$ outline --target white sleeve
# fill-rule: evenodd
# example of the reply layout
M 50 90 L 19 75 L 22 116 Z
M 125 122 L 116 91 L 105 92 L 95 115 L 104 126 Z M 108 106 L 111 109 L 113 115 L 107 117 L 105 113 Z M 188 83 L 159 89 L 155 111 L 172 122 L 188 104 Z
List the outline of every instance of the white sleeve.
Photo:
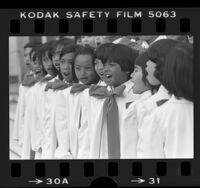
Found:
M 70 152 L 70 141 L 69 136 L 68 117 L 68 104 L 67 99 L 68 101 L 68 96 L 66 95 L 64 95 L 63 91 L 66 91 L 64 90 L 58 92 L 56 97 L 55 116 L 55 127 L 58 144 L 58 146 L 55 152 L 55 158 L 60 159 L 71 159 L 72 157 L 71 153 Z
M 89 151 L 90 147 L 89 141 L 89 137 L 88 122 L 88 116 L 87 105 L 87 101 L 89 96 L 86 95 L 82 97 L 81 112 L 81 125 L 78 132 L 78 145 L 79 145 L 77 158 L 80 159 L 88 159 L 89 157 Z
M 137 130 L 137 117 L 134 103 L 132 103 L 124 112 L 122 121 L 121 132 L 121 158 L 136 158 L 136 149 L 138 137 Z
M 166 131 L 166 137 L 165 141 L 164 150 L 165 158 L 193 158 L 194 156 L 193 150 L 194 146 L 193 141 L 194 143 L 193 134 L 193 117 L 189 118 L 190 119 L 178 117 L 176 116 L 176 117 L 172 117 L 170 121 L 167 126 Z M 181 118 L 182 120 L 182 121 L 180 120 Z
M 40 100 L 39 100 L 42 94 L 39 90 L 41 90 L 44 88 L 40 86 L 39 87 L 35 87 L 33 92 L 32 93 L 32 98 L 30 99 L 32 102 L 32 104 L 30 114 L 30 118 L 29 120 L 30 124 L 31 138 L 31 142 L 32 150 L 37 151 L 41 150 L 42 144 L 44 137 L 41 127 L 40 123 L 41 117 L 41 110 L 39 109 L 43 108 L 43 107 Z
M 151 113 L 153 114 L 148 115 L 143 118 L 142 126 L 138 127 L 138 135 L 139 135 L 137 147 L 137 158 L 164 158 L 163 146 L 164 142 L 164 136 L 163 132 L 159 127 L 159 121 L 156 113 Z
M 27 101 L 26 108 L 24 116 L 24 127 L 22 141 L 21 140 L 22 148 L 22 153 L 21 155 L 22 159 L 30 159 L 31 143 L 31 137 L 30 124 L 32 121 L 31 114 L 32 116 L 32 105 L 33 101 L 31 101 L 32 97 L 32 87 L 31 90 L 29 92 L 29 99 L 31 99 Z
M 21 139 L 20 138 L 20 129 L 22 121 L 24 114 L 24 106 L 23 104 L 25 99 L 24 98 L 24 89 L 22 85 L 20 83 L 19 89 L 18 102 L 17 104 L 15 116 L 14 123 L 12 138 L 12 139 L 17 140 Z

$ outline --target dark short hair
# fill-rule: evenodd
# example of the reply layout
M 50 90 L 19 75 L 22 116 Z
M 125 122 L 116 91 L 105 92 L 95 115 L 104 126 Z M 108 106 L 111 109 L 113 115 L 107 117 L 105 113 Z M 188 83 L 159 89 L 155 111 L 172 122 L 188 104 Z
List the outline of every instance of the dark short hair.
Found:
M 29 48 L 34 48 L 36 46 L 40 45 L 42 43 L 38 41 L 32 41 L 34 42 L 29 42 L 24 45 L 24 49 Z
M 172 48 L 178 43 L 179 43 L 179 41 L 172 39 L 162 39 L 155 42 L 151 45 L 150 46 L 147 51 L 148 55 L 148 58 L 156 64 L 156 69 L 154 75 L 162 84 L 161 76 L 163 72 L 164 62 L 165 64 L 165 59 L 168 53 L 171 49 Z
M 67 46 L 71 44 L 75 44 L 74 40 L 67 38 L 62 38 L 58 40 L 57 40 L 54 45 L 53 50 L 53 52 L 55 52 L 57 47 L 60 46 L 66 47 Z
M 163 84 L 164 86 L 170 93 L 175 95 L 175 97 L 180 98 L 182 97 L 188 100 L 193 101 L 193 47 L 191 44 L 187 43 L 180 43 L 171 49 L 166 58 L 166 60 L 162 77 Z
M 62 49 L 60 55 L 60 59 L 66 54 L 71 53 L 75 53 L 77 48 L 77 45 L 73 44 L 70 44 L 68 45 Z M 74 65 L 74 59 L 73 57 L 72 64 L 72 73 L 74 81 L 77 82 L 78 79 L 77 78 L 75 74 Z M 61 78 L 63 78 L 61 74 L 61 72 L 59 76 Z
M 52 60 L 54 45 L 55 47 L 56 41 L 54 40 L 50 40 L 52 41 L 49 41 L 43 44 L 41 51 L 41 57 L 42 57 L 47 53 L 48 58 Z
M 52 62 L 53 50 L 54 46 L 56 42 L 55 40 L 50 40 L 52 41 L 49 41 L 43 44 L 41 48 L 40 55 L 41 60 L 42 62 L 42 58 L 45 56 L 46 52 L 48 57 Z M 58 72 L 54 66 L 53 64 L 53 66 L 55 74 L 58 74 Z
M 74 63 L 75 61 L 77 56 L 80 55 L 90 55 L 92 59 L 92 60 L 93 68 L 94 66 L 94 59 L 95 57 L 94 48 L 90 47 L 92 46 L 87 46 L 77 45 L 76 50 L 74 57 Z M 96 72 L 95 69 L 94 67 L 94 72 L 96 73 L 96 80 L 95 78 L 94 83 L 97 83 L 98 82 L 100 78 Z
M 77 49 L 77 45 L 73 44 L 69 44 L 66 46 L 61 50 L 60 57 L 61 59 L 65 54 L 70 53 L 75 53 Z
M 97 48 L 95 52 L 95 58 L 99 59 L 103 62 L 107 61 L 108 57 L 109 57 L 109 53 L 111 48 L 114 44 L 115 43 L 105 43 L 103 44 L 98 47 Z
M 94 50 L 91 46 L 87 46 L 77 45 L 75 54 L 74 59 L 75 60 L 78 55 L 90 55 L 92 58 L 92 62 L 94 66 L 94 57 L 95 53 L 94 55 Z
M 149 84 L 148 80 L 146 78 L 147 74 L 148 74 L 146 70 L 145 71 L 146 67 L 146 64 L 149 59 L 148 60 L 148 56 L 147 52 L 144 52 L 142 53 L 136 57 L 135 61 L 135 65 L 137 65 L 141 67 L 143 75 L 143 78 L 142 79 L 145 84 L 148 83 Z
M 42 44 L 40 45 L 39 45 L 35 47 L 31 50 L 30 55 L 30 57 L 32 53 L 34 53 L 33 56 L 33 61 L 36 61 L 37 57 L 38 59 L 39 64 L 43 67 L 42 68 L 43 72 L 46 74 L 47 74 L 46 70 L 45 70 L 42 62 L 41 51 L 42 53 L 43 44 Z
M 134 70 L 134 64 L 135 60 L 138 55 L 138 52 L 135 50 L 125 45 L 121 44 L 114 44 L 111 48 L 109 52 L 109 55 L 107 60 L 111 62 L 115 62 L 119 64 L 122 70 L 122 71 L 132 73 Z

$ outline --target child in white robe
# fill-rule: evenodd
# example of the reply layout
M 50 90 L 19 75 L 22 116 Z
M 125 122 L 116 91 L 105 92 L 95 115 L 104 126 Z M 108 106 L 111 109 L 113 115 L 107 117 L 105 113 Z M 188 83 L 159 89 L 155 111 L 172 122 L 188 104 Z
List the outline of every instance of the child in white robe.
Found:
M 40 82 L 40 81 L 46 74 L 46 72 L 43 67 L 42 64 L 39 59 L 39 55 L 41 48 L 42 47 L 37 47 L 39 48 L 35 48 L 31 51 L 33 64 L 33 68 L 38 82 L 32 87 L 30 89 L 25 96 L 26 104 L 26 106 L 24 118 L 24 131 L 22 142 L 22 154 L 21 158 L 24 159 L 32 159 L 34 158 L 32 151 L 32 142 L 36 141 L 37 140 L 34 140 L 35 131 L 33 135 L 33 132 L 34 130 L 31 124 L 31 123 L 36 121 L 35 120 L 36 117 L 34 112 L 35 108 L 35 96 L 38 95 L 38 91 L 41 91 L 40 88 L 42 85 Z
M 143 130 L 141 135 L 142 139 L 138 148 L 138 158 L 193 158 L 194 156 L 193 150 L 194 146 L 193 141 L 194 122 L 193 101 L 193 77 L 192 73 L 193 69 L 193 48 L 188 44 L 180 43 L 173 47 L 170 51 L 165 59 L 165 63 L 164 70 L 162 76 L 162 81 L 165 88 L 169 91 L 172 96 L 168 101 L 154 110 L 152 114 L 148 118 L 148 123 Z
M 83 92 L 82 97 L 83 98 L 82 103 L 83 101 L 82 110 L 81 129 L 80 129 L 78 137 L 78 142 L 82 144 L 79 144 L 78 153 L 77 159 L 88 159 L 89 155 L 89 151 L 90 145 L 88 137 L 87 128 L 88 130 L 87 110 L 87 106 L 86 108 L 88 98 L 90 98 L 89 93 L 89 89 L 85 89 Z M 102 62 L 106 60 L 108 56 L 111 46 L 115 45 L 112 43 L 104 43 L 97 48 L 95 52 L 95 61 L 94 59 L 95 70 L 97 73 L 100 79 L 97 85 L 102 86 L 107 86 L 106 82 L 105 81 L 106 78 L 103 71 L 103 67 L 104 67 Z
M 30 57 L 30 53 L 32 49 L 40 44 L 42 44 L 38 42 L 28 42 L 24 47 L 24 60 L 26 65 L 28 69 L 28 72 L 24 75 L 24 79 L 22 83 L 21 83 L 19 87 L 18 104 L 17 104 L 15 117 L 13 130 L 12 139 L 17 140 L 19 141 L 19 145 L 22 146 L 23 131 L 24 125 L 24 117 L 26 105 L 25 95 L 26 95 L 28 90 L 35 84 L 35 75 L 33 71 L 33 67 L 32 62 Z
M 117 90 L 121 93 L 120 96 L 114 96 L 117 105 L 118 111 L 115 115 L 119 117 L 118 121 L 119 127 L 117 127 L 119 136 L 117 139 L 118 144 L 119 155 L 115 158 L 120 158 L 121 151 L 123 150 L 121 143 L 122 117 L 126 104 L 133 101 L 137 99 L 138 95 L 133 95 L 132 89 L 133 83 L 129 79 L 130 74 L 134 68 L 134 61 L 138 53 L 132 49 L 124 45 L 120 44 L 114 44 L 110 49 L 108 57 L 103 62 L 104 66 L 103 73 L 104 71 L 105 80 L 106 84 L 110 87 L 99 86 L 91 87 L 89 91 L 90 96 L 87 101 L 87 105 L 85 105 L 87 108 L 88 128 L 87 131 L 88 139 L 90 144 L 88 158 L 91 159 L 106 159 L 110 158 L 108 148 L 107 122 L 106 113 L 104 110 L 105 101 L 108 99 L 100 96 L 105 93 L 108 97 L 113 91 Z M 96 90 L 101 90 L 100 93 Z
M 62 55 L 59 53 L 67 51 L 66 47 L 67 47 L 69 52 L 71 49 L 73 53 L 75 48 L 71 39 L 61 39 L 51 44 L 49 51 L 51 52 L 50 54 L 53 65 L 57 72 L 57 76 L 55 77 L 46 84 L 44 95 L 44 115 L 42 123 L 42 125 L 40 126 L 44 127 L 44 131 L 45 139 L 43 147 L 43 151 L 41 157 L 41 159 L 54 159 L 55 157 L 55 153 L 57 145 L 57 138 L 55 126 L 55 101 L 58 90 L 66 88 L 73 80 L 73 78 L 69 69 L 64 66 L 63 68 L 63 63 L 59 64 L 58 66 L 57 54 Z M 65 62 L 65 57 L 61 60 Z M 63 75 L 65 79 L 65 81 L 63 81 Z M 62 70 L 60 70 L 60 65 L 61 65 Z M 58 49 L 60 50 L 62 51 L 58 51 Z M 72 58 L 71 56 L 68 58 Z M 63 53 L 62 56 L 64 55 Z
M 52 115 L 53 117 L 53 112 L 52 108 L 54 100 L 53 99 L 54 94 L 51 90 L 45 91 L 46 85 L 49 83 L 53 83 L 56 78 L 56 76 L 58 72 L 54 66 L 53 64 L 52 57 L 53 50 L 52 50 L 55 43 L 55 41 L 52 41 L 45 43 L 41 51 L 41 58 L 44 68 L 49 76 L 49 79 L 45 80 L 42 81 L 42 86 L 38 93 L 39 94 L 36 98 L 36 105 L 39 107 L 35 107 L 35 109 L 38 119 L 38 125 L 33 125 L 34 128 L 38 127 L 41 133 L 39 137 L 41 140 L 40 146 L 38 146 L 34 149 L 37 153 L 38 147 L 39 147 L 40 152 L 41 156 L 36 158 L 43 159 L 49 159 L 53 158 L 54 152 L 55 152 L 56 144 L 55 132 L 52 125 L 53 124 L 53 120 Z
M 82 129 L 82 125 L 81 121 L 83 121 L 84 116 L 82 116 L 82 104 L 84 103 L 84 99 L 82 96 L 84 90 L 88 88 L 90 84 L 97 83 L 99 79 L 94 69 L 94 52 L 92 48 L 86 47 L 78 46 L 76 52 L 74 56 L 74 68 L 75 74 L 78 80 L 79 84 L 73 84 L 73 86 L 64 90 L 63 95 L 58 102 L 58 108 L 65 107 L 65 113 L 61 112 L 56 109 L 57 113 L 56 117 L 60 120 L 60 127 L 65 127 L 65 131 L 66 139 L 61 142 L 55 155 L 59 158 L 72 159 L 76 159 L 78 154 L 78 150 L 80 143 L 78 142 L 78 138 L 81 134 Z
M 54 126 L 56 135 L 56 140 L 57 138 L 58 145 L 54 153 L 54 158 L 59 159 L 63 159 L 68 157 L 66 157 L 68 150 L 69 152 L 68 129 L 67 122 L 63 122 L 69 118 L 66 118 L 68 115 L 67 109 L 68 111 L 67 103 L 66 103 L 71 85 L 77 81 L 73 68 L 73 62 L 74 56 L 76 49 L 76 45 L 72 44 L 70 44 L 62 49 L 60 55 L 60 72 L 64 80 L 65 85 L 64 87 L 62 86 L 54 91 L 56 92 L 55 100 L 54 104 L 55 118 Z
M 46 98 L 44 89 L 48 81 L 52 79 L 56 75 L 56 71 L 54 67 L 51 59 L 52 57 L 50 51 L 51 46 L 53 42 L 51 41 L 42 45 L 42 46 L 39 53 L 38 51 L 39 60 L 38 60 L 43 67 L 47 74 L 43 79 L 41 79 L 34 91 L 32 97 L 33 95 L 33 99 L 31 99 L 35 102 L 32 104 L 32 108 L 30 114 L 32 120 L 29 124 L 30 129 L 30 134 L 31 146 L 32 150 L 36 152 L 35 159 L 40 159 L 44 154 L 44 152 L 42 152 L 43 147 L 44 148 L 49 152 L 51 151 L 51 148 L 47 148 L 46 145 L 47 134 L 45 128 L 47 128 L 43 126 L 44 124 L 46 112 L 45 113 L 46 108 L 45 103 Z
M 152 94 L 152 87 L 146 78 L 147 72 L 145 71 L 146 65 L 147 60 L 148 62 L 148 57 L 147 52 L 144 52 L 138 56 L 135 61 L 135 67 L 134 71 L 131 75 L 132 79 L 131 80 L 133 83 L 132 92 L 135 94 L 140 94 L 139 98 L 131 103 L 127 103 L 126 108 L 123 115 L 122 128 L 122 133 L 121 133 L 123 150 L 122 150 L 121 154 L 121 158 L 131 159 L 136 158 L 137 154 L 137 145 L 138 137 L 137 128 L 140 116 L 140 115 L 137 110 L 137 106 L 142 102 L 143 102 L 149 98 Z
M 168 100 L 171 96 L 166 88 L 163 86 L 162 81 L 163 68 L 165 63 L 165 59 L 167 55 L 171 48 L 173 48 L 180 41 L 178 41 L 171 39 L 161 39 L 152 44 L 148 50 L 147 51 L 149 60 L 147 61 L 146 65 L 146 70 L 147 74 L 146 77 L 150 84 L 158 88 L 157 91 L 154 91 L 154 94 L 145 101 L 137 105 L 137 111 L 139 115 L 140 113 L 140 118 L 138 118 L 138 133 L 137 154 L 140 149 L 140 143 L 142 142 L 143 136 L 141 136 L 144 131 L 143 131 L 149 123 L 149 118 L 147 117 L 151 115 L 151 114 L 157 107 L 161 105 Z

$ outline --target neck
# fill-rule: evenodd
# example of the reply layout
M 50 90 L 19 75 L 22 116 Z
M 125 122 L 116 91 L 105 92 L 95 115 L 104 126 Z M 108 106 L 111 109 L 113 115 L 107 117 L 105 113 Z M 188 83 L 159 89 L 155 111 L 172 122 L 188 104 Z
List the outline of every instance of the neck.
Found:
M 120 82 L 116 85 L 114 86 L 115 85 L 111 86 L 115 88 L 123 84 L 128 81 L 128 75 L 126 75 L 122 77 Z

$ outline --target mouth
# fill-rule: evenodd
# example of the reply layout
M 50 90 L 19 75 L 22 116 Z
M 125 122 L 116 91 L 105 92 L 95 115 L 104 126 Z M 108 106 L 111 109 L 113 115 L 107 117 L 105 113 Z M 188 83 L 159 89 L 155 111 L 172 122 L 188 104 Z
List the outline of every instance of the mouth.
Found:
M 101 72 L 98 74 L 102 77 L 105 75 L 103 74 L 105 73 Z
M 40 68 L 39 68 L 35 70 L 35 73 L 38 74 L 42 72 Z
M 87 82 L 88 80 L 88 78 L 86 77 L 82 78 L 80 78 L 80 81 L 83 82 Z
M 111 79 L 112 77 L 112 75 L 108 74 L 105 75 L 106 79 Z
M 47 70 L 52 71 L 54 70 L 53 67 L 49 67 L 48 69 L 47 67 Z
M 71 74 L 68 72 L 63 72 L 63 74 L 65 77 L 69 77 Z

